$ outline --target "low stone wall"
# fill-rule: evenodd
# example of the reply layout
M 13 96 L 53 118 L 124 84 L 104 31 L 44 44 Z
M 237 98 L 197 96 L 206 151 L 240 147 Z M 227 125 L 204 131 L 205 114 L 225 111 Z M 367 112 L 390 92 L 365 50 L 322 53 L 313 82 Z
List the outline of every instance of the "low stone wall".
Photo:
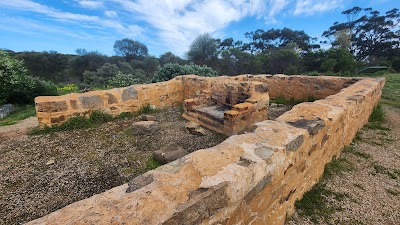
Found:
M 84 200 L 77 202 L 44 217 L 33 221 L 28 224 L 204 224 L 283 224 L 286 216 L 294 212 L 294 201 L 298 199 L 317 182 L 323 172 L 325 164 L 338 155 L 343 147 L 351 142 L 356 133 L 368 120 L 370 114 L 379 101 L 384 83 L 384 79 L 365 78 L 335 94 L 314 102 L 296 105 L 292 110 L 284 114 L 275 121 L 268 120 L 258 123 L 254 132 L 230 137 L 219 145 L 194 152 L 178 160 L 141 175 L 130 182 Z
M 11 104 L 4 104 L 6 105 L 2 105 L 0 108 L 0 119 L 4 118 L 5 117 L 15 110 L 15 107 Z
M 307 100 L 310 96 L 314 99 L 320 99 L 339 92 L 342 89 L 358 81 L 361 78 L 348 78 L 321 76 L 315 77 L 306 76 L 264 75 L 243 75 L 232 77 L 225 76 L 215 77 L 201 77 L 193 75 L 178 76 L 170 81 L 151 84 L 139 85 L 135 85 L 127 87 L 108 90 L 94 91 L 78 94 L 70 94 L 62 96 L 43 96 L 35 98 L 36 108 L 39 124 L 49 126 L 62 123 L 76 116 L 88 115 L 94 110 L 98 110 L 115 115 L 125 112 L 135 112 L 141 107 L 147 104 L 160 108 L 181 105 L 183 100 L 197 96 L 203 91 L 212 90 L 215 83 L 222 82 L 227 79 L 242 81 L 258 81 L 267 85 L 269 94 L 272 99 L 280 97 L 284 97 L 288 99 L 293 98 L 299 100 Z
M 73 117 L 78 116 L 88 115 L 94 110 L 100 110 L 113 115 L 118 115 L 124 112 L 133 112 L 137 111 L 142 107 L 148 104 L 158 108 L 170 106 L 179 106 L 183 101 L 182 81 L 178 79 L 174 79 L 169 81 L 157 83 L 141 85 L 135 85 L 127 87 L 108 90 L 94 91 L 78 94 L 77 93 L 60 96 L 43 96 L 35 98 L 37 116 L 40 125 L 50 126 L 62 123 Z

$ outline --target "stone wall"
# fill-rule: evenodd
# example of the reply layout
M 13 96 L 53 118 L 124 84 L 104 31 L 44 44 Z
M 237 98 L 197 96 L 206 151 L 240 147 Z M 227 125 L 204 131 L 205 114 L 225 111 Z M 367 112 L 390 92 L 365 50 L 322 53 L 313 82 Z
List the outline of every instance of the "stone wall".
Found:
M 338 155 L 343 147 L 349 144 L 356 133 L 368 120 L 370 114 L 379 101 L 385 80 L 381 78 L 375 79 L 367 78 L 360 80 L 335 94 L 314 102 L 300 104 L 274 121 L 267 120 L 256 124 L 257 128 L 251 133 L 232 136 L 216 146 L 194 152 L 178 160 L 141 175 L 130 182 L 84 200 L 74 203 L 44 217 L 33 221 L 28 224 L 198 224 L 283 224 L 286 216 L 294 212 L 294 201 L 298 199 L 317 182 L 323 172 L 325 164 Z M 344 79 L 343 84 L 350 81 Z M 298 77 L 299 81 L 305 77 Z
M 15 109 L 14 105 L 10 104 L 6 104 L 1 106 L 0 107 L 0 119 L 4 118 L 5 117 L 15 110 Z
M 139 110 L 139 108 L 147 104 L 160 108 L 181 105 L 184 99 L 191 98 L 198 95 L 203 91 L 212 90 L 212 84 L 220 81 L 222 82 L 227 79 L 242 81 L 258 81 L 267 85 L 269 94 L 272 99 L 280 97 L 284 97 L 288 99 L 292 98 L 300 100 L 309 98 L 320 99 L 339 92 L 342 88 L 347 87 L 360 79 L 358 78 L 351 78 L 329 77 L 290 76 L 280 75 L 275 76 L 267 75 L 244 75 L 233 77 L 224 76 L 212 78 L 210 77 L 201 77 L 193 75 L 186 75 L 175 78 L 169 81 L 151 84 L 137 85 L 121 88 L 76 94 L 70 94 L 62 96 L 43 96 L 35 98 L 36 108 L 39 124 L 49 126 L 62 123 L 73 117 L 78 116 L 88 115 L 94 110 L 98 110 L 115 115 L 125 112 L 134 112 Z
M 88 115 L 94 110 L 99 110 L 114 115 L 118 115 L 124 112 L 133 112 L 137 111 L 142 107 L 148 104 L 158 108 L 170 106 L 179 106 L 183 101 L 182 81 L 178 79 L 174 79 L 169 81 L 151 84 L 137 85 L 121 88 L 117 88 L 109 90 L 93 91 L 77 94 L 77 93 L 60 96 L 43 96 L 35 98 L 36 110 L 39 124 L 49 126 L 62 123 L 73 117 L 78 116 Z

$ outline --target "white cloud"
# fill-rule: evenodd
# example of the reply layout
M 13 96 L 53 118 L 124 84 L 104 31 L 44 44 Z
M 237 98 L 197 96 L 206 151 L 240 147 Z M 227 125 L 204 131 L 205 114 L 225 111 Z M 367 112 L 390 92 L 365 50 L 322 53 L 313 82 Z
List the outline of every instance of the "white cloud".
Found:
M 138 0 L 134 1 L 124 0 L 111 0 L 120 4 L 122 9 L 132 13 L 132 17 L 141 19 L 148 23 L 158 31 L 157 35 L 160 40 L 168 45 L 169 49 L 181 55 L 185 52 L 192 41 L 201 33 L 213 33 L 222 29 L 232 22 L 240 20 L 245 17 L 250 16 L 262 17 L 266 10 L 265 1 L 261 0 L 182 0 L 155 0 L 151 1 L 145 0 Z
M 0 6 L 8 7 L 19 10 L 28 11 L 43 14 L 47 16 L 52 19 L 59 21 L 73 23 L 77 24 L 83 27 L 97 27 L 98 29 L 111 28 L 124 35 L 132 35 L 132 25 L 128 25 L 126 26 L 120 23 L 119 21 L 101 18 L 97 16 L 92 16 L 61 11 L 51 7 L 34 2 L 30 0 L 15 0 L 11 1 L 0 1 Z M 133 34 L 140 35 L 141 31 L 139 28 L 136 28 Z
M 86 0 L 76 0 L 79 4 L 80 5 L 85 8 L 89 8 L 94 9 L 99 8 L 103 6 L 103 2 L 102 1 Z
M 114 11 L 105 11 L 105 13 L 104 14 L 108 17 L 117 17 L 118 15 L 118 13 Z
M 278 13 L 279 13 L 288 5 L 289 1 L 290 0 L 269 0 L 269 17 L 273 17 Z
M 343 0 L 297 0 L 296 6 L 295 8 L 294 15 L 302 15 L 302 14 L 306 15 L 310 15 L 315 13 L 327 11 L 332 10 L 338 7 L 340 7 Z

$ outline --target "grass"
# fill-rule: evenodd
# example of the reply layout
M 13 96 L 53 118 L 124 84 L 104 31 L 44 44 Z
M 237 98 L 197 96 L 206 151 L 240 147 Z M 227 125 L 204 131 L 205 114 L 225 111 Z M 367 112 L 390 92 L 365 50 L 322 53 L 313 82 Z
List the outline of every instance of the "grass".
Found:
M 343 151 L 344 152 L 350 153 L 354 155 L 362 158 L 367 159 L 371 158 L 371 155 L 367 153 L 362 152 L 357 150 L 352 146 L 346 146 Z
M 381 165 L 380 165 L 376 162 L 374 162 L 373 165 L 374 171 L 375 169 L 375 174 L 381 174 L 389 176 L 392 179 L 398 179 L 396 178 L 400 177 L 400 173 L 399 170 L 392 170 Z
M 400 74 L 398 73 L 396 74 L 387 74 L 383 75 L 386 79 L 386 83 L 382 93 L 382 101 L 381 101 L 383 104 L 395 107 L 400 108 Z
M 157 161 L 153 158 L 152 157 L 147 161 L 145 170 L 146 172 L 157 168 L 158 167 L 162 165 L 162 164 Z
M 42 128 L 36 128 L 32 129 L 30 133 L 31 135 L 48 134 L 61 131 L 73 130 L 87 128 L 95 127 L 103 123 L 116 120 L 122 119 L 129 118 L 143 114 L 148 114 L 157 112 L 160 110 L 155 109 L 148 104 L 139 109 L 137 112 L 133 113 L 128 112 L 120 114 L 121 115 L 115 117 L 111 115 L 98 110 L 93 111 L 88 118 L 85 116 L 81 116 L 73 117 L 67 121 L 59 125 L 54 125 L 51 127 L 46 126 Z
M 338 201 L 344 200 L 348 195 L 344 193 L 337 192 L 330 190 L 326 187 L 326 183 L 331 179 L 334 174 L 341 174 L 344 172 L 353 170 L 354 168 L 350 162 L 343 158 L 335 159 L 335 158 L 330 162 L 325 167 L 324 173 L 320 181 L 316 184 L 308 191 L 304 194 L 302 199 L 295 202 L 295 206 L 299 215 L 305 217 L 309 218 L 312 222 L 317 223 L 322 220 L 328 223 L 328 221 L 331 217 L 334 212 L 342 210 L 342 208 L 327 203 L 327 198 L 331 197 L 332 198 Z
M 275 99 L 271 99 L 271 103 L 287 105 L 294 105 L 299 104 L 303 102 L 312 102 L 316 100 L 317 100 L 314 96 L 310 95 L 305 99 L 296 99 L 292 97 L 293 98 L 288 99 L 283 96 L 279 96 L 279 97 Z
M 369 118 L 369 123 L 364 126 L 369 129 L 378 130 L 389 131 L 390 129 L 386 127 L 382 126 L 385 121 L 385 113 L 381 105 L 382 104 L 378 104 L 373 110 Z
M 17 106 L 15 111 L 11 113 L 7 116 L 1 119 L 0 120 L 0 126 L 6 126 L 15 124 L 22 120 L 36 115 L 35 107 L 31 105 L 26 105 L 28 106 Z

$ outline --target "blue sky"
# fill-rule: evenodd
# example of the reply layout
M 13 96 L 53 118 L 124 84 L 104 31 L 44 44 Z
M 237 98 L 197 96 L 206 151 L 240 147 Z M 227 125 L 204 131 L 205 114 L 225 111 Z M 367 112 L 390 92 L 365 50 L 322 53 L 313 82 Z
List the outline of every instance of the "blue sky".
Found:
M 113 45 L 115 41 L 125 38 L 134 39 L 147 45 L 151 55 L 158 56 L 163 53 L 170 51 L 180 56 L 184 56 L 188 49 L 190 44 L 200 33 L 210 33 L 213 37 L 222 39 L 232 37 L 236 40 L 246 40 L 244 36 L 245 32 L 261 29 L 280 28 L 286 27 L 296 30 L 303 30 L 312 37 L 321 38 L 322 32 L 326 30 L 336 21 L 345 21 L 345 17 L 340 13 L 354 6 L 364 7 L 370 7 L 383 13 L 394 8 L 400 8 L 400 0 L 0 0 L 0 48 L 10 49 L 16 51 L 48 51 L 53 50 L 63 53 L 75 53 L 76 48 L 84 48 L 89 51 L 95 50 L 108 55 L 113 55 Z

